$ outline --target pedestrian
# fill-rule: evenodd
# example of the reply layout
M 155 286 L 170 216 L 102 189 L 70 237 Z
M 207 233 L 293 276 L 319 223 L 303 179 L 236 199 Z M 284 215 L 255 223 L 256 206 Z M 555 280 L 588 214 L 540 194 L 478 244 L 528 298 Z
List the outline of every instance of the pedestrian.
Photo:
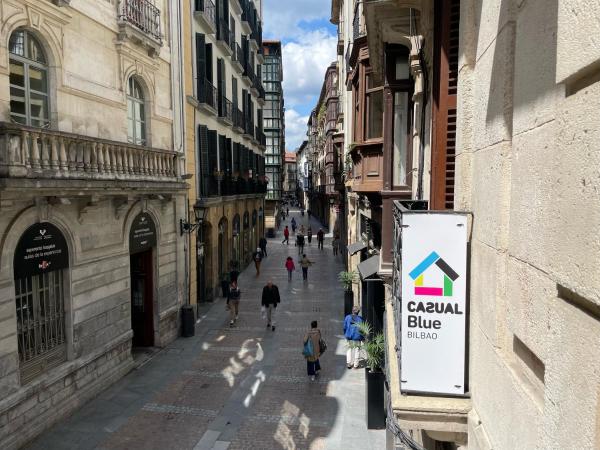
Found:
M 267 321 L 267 330 L 269 327 L 273 331 L 275 331 L 275 311 L 277 306 L 280 302 L 280 296 L 279 291 L 277 286 L 272 283 L 272 280 L 269 280 L 264 288 L 263 288 L 261 304 Z
M 304 281 L 307 281 L 308 267 L 312 265 L 314 263 L 308 259 L 306 255 L 307 254 L 303 254 L 301 260 L 299 261 L 302 268 L 303 278 Z
M 300 225 L 299 229 L 299 233 L 304 235 L 305 233 L 305 229 L 304 225 Z
M 229 264 L 230 268 L 229 276 L 230 282 L 236 281 L 235 282 L 237 283 L 238 278 L 239 274 L 239 270 L 237 270 L 237 265 L 235 261 L 231 260 Z
M 241 292 L 238 287 L 237 280 L 231 282 L 229 289 L 227 304 L 230 314 L 230 327 L 233 327 L 238 318 L 239 310 L 239 304 L 241 296 Z
M 286 217 L 289 216 L 289 207 L 287 207 L 286 210 Z
M 322 228 L 320 228 L 317 234 L 318 248 L 319 249 L 323 250 L 324 233 Z
M 295 271 L 295 265 L 293 261 L 292 257 L 288 256 L 285 263 L 285 266 L 288 272 L 288 281 L 291 281 L 292 279 L 292 272 Z
M 307 362 L 307 372 L 311 381 L 315 381 L 315 378 L 321 370 L 319 358 L 321 354 L 321 350 L 320 343 L 322 339 L 321 332 L 317 327 L 318 325 L 317 321 L 311 321 L 311 330 L 305 335 L 303 340 L 304 348 L 303 353 Z
M 291 224 L 293 233 L 295 233 L 297 225 L 295 218 L 296 217 L 292 217 Z
M 343 329 L 345 338 L 346 338 L 348 347 L 346 357 L 347 368 L 359 368 L 360 356 L 360 351 L 362 347 L 362 341 L 364 340 L 364 336 L 359 331 L 357 324 L 364 322 L 363 318 L 359 315 L 360 309 L 357 305 L 352 308 L 352 313 L 346 316 L 344 320 L 344 327 Z
M 311 244 L 312 236 L 312 228 L 309 224 L 307 232 L 307 238 L 309 246 Z
M 289 245 L 289 230 L 287 225 L 286 224 L 284 231 L 284 238 L 282 242 L 282 244 L 284 243 L 288 243 L 286 244 Z
M 255 263 L 256 273 L 257 278 L 260 274 L 260 270 L 261 262 L 263 258 L 263 256 L 262 251 L 259 246 L 254 253 L 253 258 Z
M 296 244 L 298 248 L 298 253 L 301 254 L 304 252 L 305 239 L 303 234 L 299 232 L 296 238 Z
M 312 214 L 310 210 L 307 210 L 307 214 L 310 221 L 311 215 Z
M 333 255 L 336 256 L 338 255 L 338 252 L 340 240 L 339 236 L 336 232 L 332 241 Z
M 282 210 L 281 214 L 282 216 L 282 221 L 285 221 L 286 216 L 285 211 Z
M 260 238 L 259 242 L 259 246 L 262 251 L 263 255 L 263 257 L 267 257 L 267 250 L 266 252 L 267 241 L 265 237 L 264 236 Z

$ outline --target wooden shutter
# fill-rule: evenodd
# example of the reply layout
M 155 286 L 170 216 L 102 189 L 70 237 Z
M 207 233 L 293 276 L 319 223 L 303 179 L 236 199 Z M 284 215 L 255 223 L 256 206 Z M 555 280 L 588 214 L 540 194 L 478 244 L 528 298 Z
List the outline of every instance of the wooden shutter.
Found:
M 224 114 L 224 99 L 225 95 L 224 86 L 224 78 L 225 74 L 224 69 L 224 60 L 221 58 L 217 58 L 217 85 L 218 107 L 218 113 L 221 118 Z
M 232 76 L 232 103 L 236 109 L 238 106 L 238 95 L 237 78 L 234 76 Z
M 201 100 L 201 101 L 205 100 L 205 96 L 206 64 L 206 52 L 205 35 L 200 33 L 196 33 L 196 65 L 197 87 L 197 98 Z
M 456 139 L 456 117 L 459 44 L 460 0 L 436 0 L 435 5 L 434 67 L 433 103 L 433 133 L 431 191 L 431 209 L 454 209 L 455 161 Z
M 214 79 L 213 74 L 213 57 L 212 44 L 208 43 L 207 43 L 205 47 L 206 57 L 206 71 L 205 76 L 207 81 L 208 80 L 212 85 Z
M 232 158 L 232 162 L 233 172 L 240 172 L 239 157 L 239 144 L 234 142 L 233 145 Z
M 208 190 L 209 150 L 208 128 L 202 124 L 198 126 L 199 146 L 199 151 L 198 160 L 200 167 L 199 173 L 200 177 L 200 196 L 208 196 Z
M 233 166 L 232 159 L 232 140 L 229 138 L 227 138 L 226 141 L 225 163 L 225 165 L 227 174 L 231 174 Z

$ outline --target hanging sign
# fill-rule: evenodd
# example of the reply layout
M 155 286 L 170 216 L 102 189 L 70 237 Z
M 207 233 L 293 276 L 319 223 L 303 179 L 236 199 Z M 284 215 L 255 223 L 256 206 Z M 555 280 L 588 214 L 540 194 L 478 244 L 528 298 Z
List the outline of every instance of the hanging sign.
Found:
M 467 216 L 463 214 L 441 213 L 413 213 L 402 213 L 402 247 L 401 264 L 402 290 L 401 306 L 402 310 L 401 331 L 401 391 L 458 395 L 465 394 L 466 323 L 467 239 Z
M 15 279 L 22 278 L 62 269 L 69 267 L 68 248 L 64 237 L 57 227 L 50 223 L 46 222 L 41 222 L 31 226 L 24 232 L 19 241 L 15 250 L 14 261 L 14 273 Z
M 140 213 L 134 220 L 130 230 L 129 241 L 129 245 L 130 253 L 135 253 L 147 250 L 155 246 L 157 241 L 156 234 L 156 228 L 152 217 L 147 213 Z

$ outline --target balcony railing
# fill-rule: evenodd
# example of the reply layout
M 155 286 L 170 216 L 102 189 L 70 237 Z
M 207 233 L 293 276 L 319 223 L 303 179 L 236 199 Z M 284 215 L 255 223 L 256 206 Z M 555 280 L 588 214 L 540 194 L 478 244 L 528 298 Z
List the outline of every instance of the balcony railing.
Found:
M 265 194 L 267 190 L 267 182 L 252 178 L 247 179 L 240 177 L 224 176 L 221 182 L 221 195 L 224 196 L 251 194 Z
M 207 80 L 205 80 L 198 94 L 200 99 L 198 99 L 200 104 L 205 104 L 212 108 L 212 109 L 217 110 L 217 90 L 211 82 Z
M 217 28 L 217 40 L 223 41 L 227 46 L 231 47 L 231 41 L 230 43 L 231 34 L 229 28 L 229 26 L 226 20 L 222 19 L 218 21 Z
M 361 19 L 360 13 L 359 15 L 357 10 L 354 15 L 353 24 L 353 40 L 355 40 L 361 37 L 366 36 L 366 30 L 365 26 L 361 22 L 360 17 Z
M 216 12 L 215 3 L 211 0 L 196 0 L 196 10 L 202 13 L 205 19 L 214 29 L 216 26 Z
M 245 127 L 245 121 L 243 112 L 238 108 L 234 106 L 233 113 L 233 126 L 238 129 L 242 131 L 244 131 Z
M 158 41 L 162 40 L 161 31 L 160 10 L 148 0 L 122 0 L 119 15 L 119 19 L 129 23 L 144 33 Z
M 231 101 L 222 95 L 220 98 L 218 112 L 219 117 L 223 119 L 232 124 L 233 124 L 233 105 Z
M 156 149 L 121 142 L 117 142 L 74 134 L 0 122 L 0 177 L 48 179 L 117 180 L 177 181 L 178 154 L 172 151 Z
M 241 46 L 236 42 L 233 47 L 233 51 L 232 60 L 240 65 L 243 69 L 245 65 L 245 60 L 243 52 Z

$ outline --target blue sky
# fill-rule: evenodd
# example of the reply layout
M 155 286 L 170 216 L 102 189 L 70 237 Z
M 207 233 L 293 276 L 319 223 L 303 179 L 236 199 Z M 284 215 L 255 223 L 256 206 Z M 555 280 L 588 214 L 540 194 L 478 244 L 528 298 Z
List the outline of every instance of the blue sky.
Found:
M 286 144 L 289 152 L 295 150 L 303 140 L 306 132 L 306 123 L 311 110 L 315 107 L 322 84 L 325 71 L 331 62 L 336 60 L 337 35 L 335 26 L 329 22 L 331 5 L 331 0 L 263 0 L 264 27 L 263 38 L 281 40 L 283 45 L 284 97 L 286 105 Z

